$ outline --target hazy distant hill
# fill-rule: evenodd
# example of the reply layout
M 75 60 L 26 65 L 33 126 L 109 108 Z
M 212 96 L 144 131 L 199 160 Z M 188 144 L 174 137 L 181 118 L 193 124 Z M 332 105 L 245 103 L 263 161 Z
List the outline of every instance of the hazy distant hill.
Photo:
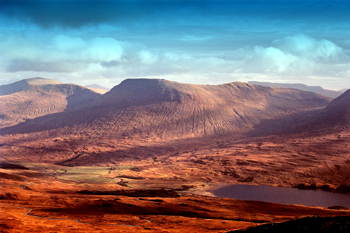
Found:
M 345 88 L 338 91 L 343 93 L 348 90 L 349 90 L 349 88 Z
M 340 91 L 334 91 L 321 88 L 323 87 L 317 86 L 308 86 L 304 84 L 298 84 L 278 83 L 262 82 L 254 81 L 250 81 L 247 83 L 258 85 L 271 87 L 288 88 L 292 88 L 307 91 L 313 92 L 322 95 L 327 96 L 333 98 L 335 98 L 339 96 L 344 92 Z
M 101 89 L 106 90 L 108 91 L 109 89 L 98 84 L 92 84 L 90 85 L 86 85 L 86 87 L 97 89 Z
M 111 89 L 109 89 L 97 84 L 92 84 L 90 85 L 86 85 L 86 87 L 90 88 L 95 91 L 101 94 L 103 94 L 110 90 Z
M 108 137 L 117 138 L 136 135 L 146 138 L 157 137 L 163 138 L 168 137 L 178 138 L 229 133 L 234 132 L 240 133 L 249 131 L 263 120 L 276 118 L 304 110 L 325 107 L 332 99 L 314 93 L 293 89 L 273 88 L 237 82 L 220 85 L 193 85 L 155 79 L 127 79 L 95 101 L 83 107 L 60 113 L 39 118 L 16 127 L 9 128 L 2 131 L 7 133 L 24 132 L 31 132 L 62 128 L 67 126 L 74 127 L 74 132 L 94 132 Z M 66 128 L 66 134 L 70 129 Z
M 101 94 L 95 92 L 87 88 L 73 84 L 63 84 L 54 80 L 39 78 L 35 78 L 31 79 L 27 79 L 7 85 L 0 86 L 1 92 L 0 100 L 1 106 L 1 127 L 6 127 L 18 124 L 27 120 L 53 113 L 61 112 L 71 108 L 78 107 L 89 103 L 99 97 Z

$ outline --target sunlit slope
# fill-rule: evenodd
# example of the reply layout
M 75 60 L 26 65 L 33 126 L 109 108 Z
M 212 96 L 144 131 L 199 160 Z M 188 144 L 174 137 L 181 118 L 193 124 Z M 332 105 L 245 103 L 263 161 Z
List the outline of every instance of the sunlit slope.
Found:
M 68 109 L 84 105 L 98 98 L 102 94 L 99 94 L 94 91 L 84 87 L 72 84 L 63 84 L 54 80 L 38 78 L 28 79 L 11 84 L 1 86 L 1 94 L 0 98 L 1 108 L 1 127 L 5 127 L 12 126 L 30 119 L 32 119 L 49 114 L 62 112 Z
M 94 102 L 83 107 L 33 120 L 19 126 L 6 129 L 4 133 L 24 133 L 66 128 L 63 133 L 79 133 L 98 134 L 108 137 L 118 138 L 132 136 L 144 137 L 177 138 L 229 133 L 233 132 L 240 133 L 249 131 L 263 119 L 272 119 L 307 109 L 321 108 L 327 105 L 331 99 L 314 93 L 290 89 L 273 88 L 237 82 L 220 85 L 193 85 L 155 79 L 127 79 Z

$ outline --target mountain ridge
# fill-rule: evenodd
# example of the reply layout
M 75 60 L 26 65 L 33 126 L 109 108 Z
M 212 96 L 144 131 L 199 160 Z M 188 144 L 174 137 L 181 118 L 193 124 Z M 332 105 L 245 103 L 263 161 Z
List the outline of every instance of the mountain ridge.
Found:
M 55 80 L 39 78 L 34 78 L 32 79 L 27 79 L 7 85 L 1 86 L 2 94 L 0 97 L 1 105 L 1 127 L 8 127 L 42 116 L 49 114 L 66 111 L 66 110 L 84 105 L 91 102 L 102 95 L 90 89 L 74 84 L 64 84 Z
M 63 128 L 69 126 L 86 132 L 86 128 L 96 128 L 112 137 L 120 137 L 124 135 L 140 135 L 145 138 L 150 137 L 173 137 L 177 138 L 216 134 L 224 134 L 230 132 L 246 132 L 250 130 L 263 119 L 271 119 L 303 110 L 325 107 L 332 99 L 312 93 L 298 90 L 266 87 L 239 82 L 235 82 L 219 85 L 202 85 L 186 84 L 160 79 L 127 79 L 96 100 L 78 109 L 36 119 L 22 124 L 18 127 L 7 128 L 2 132 L 32 132 Z
M 25 79 L 9 84 L 0 86 L 0 95 L 7 95 L 26 90 L 32 86 L 36 86 L 49 85 L 49 84 L 53 85 L 58 84 L 63 84 L 60 82 L 52 79 L 40 78 L 42 77 L 38 77 L 34 78 Z
M 342 91 L 338 91 L 328 90 L 323 88 L 319 86 L 309 86 L 304 84 L 298 83 L 276 83 L 266 82 L 252 81 L 247 82 L 253 84 L 257 85 L 273 87 L 288 88 L 292 88 L 307 91 L 313 92 L 322 95 L 327 96 L 333 98 L 335 98 L 339 96 L 343 93 Z

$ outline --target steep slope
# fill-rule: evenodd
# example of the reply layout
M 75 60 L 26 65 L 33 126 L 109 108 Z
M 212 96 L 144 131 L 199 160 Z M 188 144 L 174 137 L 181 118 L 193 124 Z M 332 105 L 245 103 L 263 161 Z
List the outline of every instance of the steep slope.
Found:
M 308 86 L 304 84 L 298 84 L 278 83 L 262 82 L 254 81 L 250 81 L 247 83 L 258 85 L 270 87 L 287 88 L 292 88 L 307 91 L 313 92 L 322 95 L 327 96 L 333 98 L 335 98 L 341 95 L 345 90 L 343 91 L 334 91 L 321 88 L 323 87 L 317 86 Z
M 270 134 L 296 134 L 300 133 L 315 134 L 332 134 L 350 130 L 350 89 L 332 101 L 324 108 L 308 111 L 298 113 L 278 119 L 271 120 L 267 119 L 256 125 L 253 134 L 263 135 Z
M 230 133 L 241 133 L 249 131 L 257 124 L 266 119 L 273 119 L 304 110 L 324 107 L 330 102 L 330 98 L 320 96 L 314 93 L 291 89 L 283 89 L 266 87 L 238 82 L 221 85 L 193 85 L 155 79 L 127 79 L 94 102 L 81 108 L 54 115 L 47 116 L 22 124 L 18 127 L 14 127 L 3 130 L 4 133 L 23 133 L 43 131 L 53 129 L 65 128 L 64 133 L 77 132 L 102 135 L 108 138 L 118 138 L 138 135 L 136 136 L 144 138 L 177 138 Z
M 309 116 L 311 125 L 317 128 L 321 128 L 332 127 L 338 126 L 338 127 L 350 129 L 350 90 L 347 90 L 347 91 L 327 105 L 327 107 L 322 110 L 318 113 L 313 116 Z
M 32 79 L 27 79 L 8 85 L 4 85 L 0 87 L 1 91 L 0 101 L 1 105 L 1 127 L 6 127 L 15 125 L 24 121 L 49 114 L 60 112 L 89 103 L 97 98 L 101 95 L 87 88 L 72 84 L 63 84 L 54 80 L 39 78 Z

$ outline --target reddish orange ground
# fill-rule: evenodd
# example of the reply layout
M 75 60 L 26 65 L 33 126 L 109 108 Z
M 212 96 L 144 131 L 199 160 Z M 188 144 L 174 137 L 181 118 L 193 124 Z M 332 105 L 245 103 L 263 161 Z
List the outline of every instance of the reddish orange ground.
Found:
M 254 178 L 251 184 L 259 184 L 292 187 L 302 183 L 326 185 L 333 189 L 341 185 L 350 185 L 350 131 L 345 131 L 336 134 L 300 135 L 275 136 L 255 138 L 237 137 L 239 136 L 194 139 L 166 141 L 162 141 L 130 139 L 116 140 L 95 136 L 86 136 L 82 135 L 78 138 L 74 135 L 61 136 L 55 139 L 48 135 L 10 135 L 2 136 L 1 156 L 3 160 L 19 163 L 28 162 L 35 162 L 54 163 L 68 166 L 106 166 L 112 168 L 109 175 L 105 177 L 113 182 L 117 181 L 117 176 L 130 176 L 143 178 L 142 182 L 134 179 L 129 180 L 131 187 L 136 188 L 168 187 L 186 185 L 194 185 L 197 190 L 205 190 L 218 183 L 225 184 L 235 184 L 250 177 Z
M 257 138 L 231 137 L 183 140 L 174 141 L 125 139 L 117 141 L 108 138 L 96 140 L 96 136 L 86 136 L 62 135 L 53 139 L 53 135 L 2 135 L 1 160 L 26 166 L 30 170 L 1 169 L 1 231 L 6 232 L 171 232 L 225 232 L 231 230 L 244 228 L 267 222 L 278 222 L 306 216 L 350 215 L 349 211 L 245 201 L 211 197 L 207 190 L 222 185 L 241 183 L 251 176 L 253 180 L 248 184 L 259 184 L 290 187 L 300 184 L 316 184 L 318 188 L 326 185 L 333 190 L 342 185 L 349 185 L 350 175 L 350 133 L 345 131 L 338 134 L 296 135 L 288 137 L 273 136 Z M 75 192 L 80 190 L 157 189 L 182 189 L 184 185 L 191 189 L 180 191 L 180 198 L 107 196 L 85 195 Z M 127 187 L 117 184 L 123 179 Z M 34 210 L 25 215 L 29 208 Z
M 252 201 L 245 201 L 190 194 L 198 192 L 205 193 L 199 188 L 194 188 L 187 191 L 177 192 L 182 196 L 174 198 L 158 197 L 130 197 L 124 196 L 80 194 L 76 192 L 83 189 L 92 190 L 130 190 L 130 186 L 140 188 L 145 181 L 145 187 L 158 188 L 164 186 L 171 187 L 171 182 L 153 183 L 149 180 L 137 180 L 127 179 L 129 187 L 124 187 L 112 182 L 102 182 L 92 179 L 85 182 L 77 182 L 71 172 L 86 171 L 82 168 L 67 168 L 68 172 L 61 171 L 51 164 L 27 164 L 30 170 L 1 169 L 1 232 L 136 232 L 224 232 L 270 222 L 280 222 L 300 217 L 318 215 L 323 216 L 350 215 L 350 211 L 342 210 L 331 210 L 324 208 L 299 206 L 295 205 L 284 205 Z M 56 168 L 57 175 L 55 176 L 48 172 L 50 168 Z M 106 171 L 97 169 L 99 176 Z M 175 183 L 174 188 L 180 184 Z M 90 178 L 95 176 L 90 173 Z

